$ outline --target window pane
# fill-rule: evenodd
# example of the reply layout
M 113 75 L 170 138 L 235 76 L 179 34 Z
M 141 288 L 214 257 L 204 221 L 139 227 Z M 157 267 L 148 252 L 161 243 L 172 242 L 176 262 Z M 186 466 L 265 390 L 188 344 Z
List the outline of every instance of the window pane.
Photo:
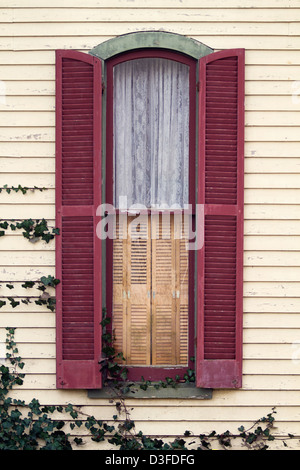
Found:
M 189 66 L 175 61 L 158 58 L 143 58 L 120 63 L 114 67 L 114 194 L 116 207 L 128 208 L 134 204 L 141 204 L 147 207 L 165 206 L 170 207 L 175 205 L 181 208 L 188 203 L 189 157 Z

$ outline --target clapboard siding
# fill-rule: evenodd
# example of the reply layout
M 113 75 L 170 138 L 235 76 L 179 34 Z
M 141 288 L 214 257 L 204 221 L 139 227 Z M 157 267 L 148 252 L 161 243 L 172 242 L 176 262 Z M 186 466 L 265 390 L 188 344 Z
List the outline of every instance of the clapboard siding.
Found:
M 201 3 L 201 8 L 225 9 L 235 9 L 240 7 L 247 8 L 251 8 L 255 7 L 259 12 L 261 8 L 273 9 L 274 8 L 278 9 L 283 8 L 283 4 L 282 0 L 261 0 L 258 4 L 257 0 L 254 4 L 253 0 L 228 0 L 225 5 L 221 0 L 216 0 L 212 1 L 206 0 Z M 86 0 L 85 4 L 85 8 L 112 7 L 123 9 L 127 9 L 129 5 L 122 0 Z M 58 0 L 45 0 L 42 7 L 56 7 L 60 8 L 65 7 L 82 8 L 82 2 L 79 0 L 64 0 L 64 3 Z M 164 8 L 189 8 L 198 7 L 198 0 L 185 0 L 183 3 L 182 0 L 166 0 L 162 3 Z M 40 3 L 39 0 L 31 0 L 25 6 L 23 0 L 11 0 L 9 4 L 11 8 L 15 7 L 24 8 L 22 9 L 29 8 L 40 7 Z M 140 8 L 147 8 L 151 10 L 154 8 L 162 8 L 162 4 L 161 0 L 154 0 L 150 2 L 147 0 L 137 0 L 135 5 Z M 286 0 L 284 5 L 286 8 L 290 8 L 298 6 L 298 0 Z M 6 13 L 8 15 L 12 13 L 8 10 Z
M 274 111 L 267 110 L 263 111 L 249 110 L 247 114 L 247 119 L 246 126 L 267 126 L 290 127 L 300 126 L 300 120 L 299 113 L 294 111 L 282 111 L 275 114 Z M 28 126 L 46 126 L 48 127 L 55 124 L 55 117 L 53 112 L 49 111 L 41 111 L 37 112 L 33 111 L 29 112 L 25 110 Z M 0 112 L 0 121 L 5 122 L 6 126 L 18 127 L 20 123 L 24 117 L 24 112 L 20 111 L 15 111 L 13 112 Z
M 298 50 L 288 49 L 290 50 L 273 50 L 269 51 L 263 50 L 247 50 L 247 64 L 256 65 L 296 65 L 300 62 Z M 14 51 L 14 55 L 10 53 L 12 51 L 2 50 L 0 52 L 0 63 L 7 65 L 30 65 L 34 64 L 43 65 L 54 65 L 54 58 L 52 50 L 44 51 L 29 50 L 18 51 Z M 18 77 L 14 77 L 15 81 L 21 79 Z
M 155 22 L 141 25 L 127 27 L 120 23 L 106 25 L 108 30 L 104 31 L 102 35 L 87 36 L 79 36 L 74 35 L 72 36 L 14 37 L 12 40 L 6 37 L 2 39 L 0 46 L 0 50 L 14 50 L 18 51 L 29 50 L 46 50 L 60 48 L 66 49 L 89 50 L 99 43 L 112 38 L 111 34 L 112 30 L 116 31 L 116 35 L 139 31 L 146 31 L 158 29 Z M 225 36 L 225 29 L 223 36 L 214 36 L 212 28 L 209 32 L 211 34 L 203 35 L 199 34 L 199 28 L 194 25 L 193 28 L 181 27 L 179 22 L 179 26 L 167 24 L 164 30 L 180 34 L 192 36 L 205 44 L 209 44 L 213 49 L 234 48 L 238 46 L 252 50 L 284 50 L 286 49 L 299 50 L 300 41 L 300 37 L 296 35 L 290 36 L 270 35 L 270 36 L 262 34 L 253 36 L 250 34 L 246 36 L 232 35 Z M 69 47 L 71 43 L 73 47 Z
M 214 391 L 212 400 L 167 400 L 130 400 L 137 429 L 158 436 L 174 436 L 188 429 L 198 434 L 202 432 L 234 430 L 241 424 L 250 424 L 277 404 L 277 433 L 282 436 L 292 433 L 299 437 L 300 339 L 300 145 L 300 84 L 299 80 L 300 48 L 299 28 L 300 12 L 298 0 L 206 0 L 201 3 L 197 0 L 136 0 L 130 3 L 119 0 L 44 0 L 42 7 L 40 0 L 12 0 L 0 8 L 0 62 L 1 66 L 0 111 L 0 185 L 46 187 L 44 192 L 0 194 L 1 218 L 46 218 L 54 228 L 55 178 L 55 49 L 75 49 L 85 52 L 103 41 L 124 33 L 161 29 L 189 36 L 217 50 L 236 48 L 246 48 L 245 151 L 244 357 L 243 389 L 239 391 Z M 43 404 L 62 404 L 70 402 L 83 406 L 84 412 L 110 419 L 115 411 L 106 399 L 89 399 L 84 391 L 63 392 L 55 389 L 55 318 L 53 312 L 32 303 L 12 309 L 8 304 L 0 310 L 0 344 L 5 340 L 5 326 L 15 326 L 19 350 L 26 363 L 25 386 L 16 388 L 15 397 L 30 401 L 34 395 Z M 43 275 L 55 274 L 55 242 L 30 244 L 18 233 L 7 230 L 7 235 L 0 238 L 0 295 L 34 295 L 34 290 L 25 291 L 20 287 L 23 280 L 36 280 Z M 16 282 L 14 292 L 5 287 L 7 282 Z

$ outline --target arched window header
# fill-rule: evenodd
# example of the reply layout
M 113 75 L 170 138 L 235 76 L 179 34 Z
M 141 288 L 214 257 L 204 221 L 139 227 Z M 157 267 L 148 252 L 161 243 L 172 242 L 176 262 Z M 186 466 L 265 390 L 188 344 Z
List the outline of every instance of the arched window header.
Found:
M 187 55 L 195 59 L 199 59 L 215 51 L 204 44 L 188 37 L 173 33 L 157 31 L 150 31 L 148 32 L 139 32 L 122 35 L 104 42 L 94 47 L 89 53 L 103 60 L 106 60 L 124 52 L 131 50 L 150 48 L 159 48 L 177 51 Z

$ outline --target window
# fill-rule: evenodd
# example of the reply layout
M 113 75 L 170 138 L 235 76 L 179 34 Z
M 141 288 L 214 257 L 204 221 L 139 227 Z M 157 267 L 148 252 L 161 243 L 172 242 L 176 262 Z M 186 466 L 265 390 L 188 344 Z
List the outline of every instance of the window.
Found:
M 102 282 L 108 286 L 105 304 L 115 309 L 114 326 L 117 346 L 126 350 L 131 369 L 140 373 L 140 367 L 147 369 L 151 379 L 159 378 L 160 368 L 166 366 L 175 372 L 187 366 L 190 355 L 196 355 L 197 386 L 209 388 L 235 388 L 241 386 L 242 306 L 243 180 L 243 138 L 244 50 L 234 50 L 215 53 L 206 47 L 186 38 L 161 33 L 165 47 L 158 40 L 158 33 L 144 33 L 143 47 L 130 35 L 131 52 L 123 52 L 119 38 L 88 54 L 71 51 L 57 51 L 57 123 L 56 152 L 57 164 L 56 197 L 57 223 L 61 230 L 57 245 L 57 277 L 61 280 L 57 292 L 57 387 L 62 388 L 101 388 L 101 379 L 98 362 L 101 354 L 101 334 Z M 170 232 L 174 234 L 186 203 L 191 204 L 200 243 L 196 250 L 185 251 L 185 239 L 156 237 L 142 236 L 154 232 L 163 234 L 161 205 L 177 207 L 168 212 Z M 105 241 L 105 256 L 96 230 L 102 201 L 116 206 L 117 228 L 125 219 L 125 226 L 139 235 Z M 128 211 L 134 204 L 141 204 L 146 209 L 138 224 L 136 216 Z M 107 79 L 103 96 L 102 75 Z M 157 100 L 159 90 L 165 97 Z M 106 127 L 106 140 L 101 131 Z M 105 156 L 101 164 L 102 148 Z
M 124 239 L 124 220 L 126 215 L 125 240 L 118 237 L 113 241 L 107 241 L 108 253 L 107 259 L 114 269 L 108 271 L 107 307 L 112 313 L 112 331 L 115 338 L 115 347 L 124 354 L 131 378 L 165 378 L 163 367 L 168 367 L 168 375 L 176 376 L 192 366 L 194 326 L 193 282 L 194 274 L 192 270 L 194 253 L 189 253 L 185 246 L 183 209 L 190 203 L 194 203 L 195 176 L 195 108 L 196 86 L 196 61 L 180 54 L 150 49 L 121 54 L 107 62 L 107 156 L 106 161 L 107 177 L 107 201 L 111 202 L 119 214 Z M 142 208 L 142 215 L 134 216 L 135 208 Z

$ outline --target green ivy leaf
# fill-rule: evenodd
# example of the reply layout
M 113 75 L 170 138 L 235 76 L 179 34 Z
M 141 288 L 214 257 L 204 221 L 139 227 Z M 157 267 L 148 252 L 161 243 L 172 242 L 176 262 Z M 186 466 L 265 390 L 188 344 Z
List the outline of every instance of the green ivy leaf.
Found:
M 32 288 L 35 284 L 35 282 L 33 281 L 26 281 L 25 283 L 21 285 L 21 287 L 26 288 Z
M 15 299 L 11 297 L 8 297 L 8 301 L 9 300 L 12 307 L 13 308 L 14 308 L 19 305 L 20 305 L 20 302 L 19 301 L 15 301 Z

